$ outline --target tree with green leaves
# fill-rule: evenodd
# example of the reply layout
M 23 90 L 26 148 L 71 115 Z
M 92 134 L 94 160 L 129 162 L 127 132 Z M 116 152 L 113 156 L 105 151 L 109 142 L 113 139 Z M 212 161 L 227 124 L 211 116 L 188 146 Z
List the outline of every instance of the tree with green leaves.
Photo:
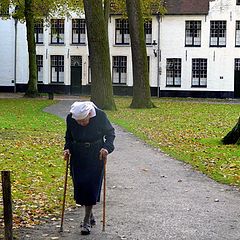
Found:
M 38 0 L 2 0 L 2 4 L 6 6 L 7 5 L 11 7 L 13 9 L 15 9 L 15 11 L 10 11 L 10 13 L 9 17 L 13 17 L 18 20 L 22 22 L 26 22 L 27 41 L 28 45 L 29 61 L 29 75 L 27 91 L 26 90 L 25 96 L 30 97 L 34 97 L 38 96 L 37 80 L 37 76 L 36 53 L 36 49 L 34 33 L 34 27 L 35 21 L 37 16 L 43 16 L 43 12 L 38 10 L 42 8 L 36 7 L 38 3 L 40 5 L 38 6 L 43 6 L 45 0 L 42 1 Z M 46 4 L 46 6 L 50 6 L 47 3 Z M 39 11 L 37 14 L 37 10 Z
M 64 6 L 66 1 L 60 0 L 56 1 L 52 0 L 1 0 L 1 5 L 6 7 L 8 5 L 16 10 L 10 13 L 9 17 L 13 17 L 18 20 L 26 23 L 27 42 L 28 46 L 29 66 L 29 73 L 28 84 L 27 89 L 25 95 L 27 97 L 36 97 L 39 95 L 37 85 L 37 76 L 36 53 L 36 49 L 35 38 L 34 27 L 36 22 L 41 18 L 48 18 L 57 11 L 60 13 L 66 13 Z
M 22 22 L 24 21 L 26 22 L 28 50 L 29 56 L 29 72 L 28 87 L 25 95 L 31 97 L 33 97 L 38 96 L 37 81 L 37 76 L 36 55 L 36 49 L 34 35 L 34 17 L 33 4 L 33 0 L 2 0 L 2 4 L 6 6 L 7 5 L 16 10 L 14 11 L 10 11 L 10 13 L 9 17 L 13 17 L 18 20 Z
M 27 96 L 35 96 L 38 94 L 37 87 L 36 49 L 34 35 L 34 22 L 40 17 L 48 17 L 53 14 L 64 16 L 65 15 L 69 15 L 71 10 L 75 10 L 78 12 L 83 10 L 83 1 L 84 3 L 84 8 L 86 15 L 86 20 L 88 32 L 88 37 L 91 73 L 91 100 L 97 104 L 100 108 L 105 109 L 115 110 L 116 106 L 113 97 L 113 93 L 111 81 L 110 62 L 109 45 L 107 31 L 107 23 L 109 11 L 109 0 L 104 1 L 106 7 L 104 8 L 101 0 L 95 1 L 70 0 L 66 1 L 60 0 L 56 1 L 46 0 L 20 0 L 23 1 L 17 13 L 18 17 L 26 22 L 29 57 L 29 74 L 28 89 L 26 93 Z M 13 0 L 13 4 L 15 5 L 20 1 Z M 96 19 L 100 19 L 97 23 Z
M 95 0 L 84 0 L 84 7 L 88 36 L 89 51 L 91 72 L 91 100 L 95 102 L 100 107 L 104 109 L 116 109 L 113 97 L 110 66 L 110 60 L 108 36 L 107 32 L 109 12 L 109 7 L 111 4 L 111 11 L 125 15 L 126 11 L 126 4 L 125 0 Z M 150 90 L 147 67 L 147 55 L 141 52 L 138 53 L 142 55 L 137 57 L 138 59 L 142 59 L 143 64 L 139 60 L 138 63 L 145 67 L 138 69 L 144 70 L 144 74 L 140 73 L 141 74 L 134 74 L 134 93 L 131 107 L 152 107 L 153 105 L 150 99 Z M 153 10 L 163 12 L 162 1 L 160 0 L 142 0 L 141 4 L 143 11 L 140 7 L 140 14 L 143 12 L 148 17 L 151 15 Z M 139 22 L 141 18 L 137 17 L 137 22 L 131 22 L 132 28 L 134 30 Z M 139 35 L 136 35 L 136 38 L 133 37 L 134 41 L 138 40 Z M 137 43 L 131 45 L 139 46 L 140 42 L 139 40 Z M 143 21 L 141 20 L 140 24 L 143 28 Z M 140 75 L 145 77 L 138 78 Z M 143 36 L 143 40 L 145 43 L 145 39 Z M 135 69 L 139 68 L 136 65 Z M 105 16 L 105 22 L 103 21 Z M 135 64 L 134 60 L 132 64 Z M 130 34 L 131 36 L 131 29 Z
M 100 107 L 104 109 L 116 109 L 113 97 L 110 66 L 110 59 L 107 26 L 109 11 L 109 0 L 100 1 L 102 0 L 92 1 L 83 1 L 85 13 L 88 33 L 89 53 L 90 57 L 91 75 L 92 82 L 91 91 L 91 99 Z M 37 95 L 37 81 L 36 54 L 34 36 L 34 24 L 32 24 L 33 19 L 34 21 L 40 16 L 48 16 L 52 9 L 57 10 L 61 9 L 64 14 L 68 14 L 68 9 L 82 9 L 82 0 L 71 0 L 65 1 L 61 0 L 57 1 L 45 0 L 12 0 L 11 4 L 20 6 L 15 14 L 19 19 L 27 21 L 27 34 L 29 54 L 29 76 L 28 89 L 26 95 L 33 96 Z M 154 3 L 159 4 L 159 1 L 153 0 L 142 0 L 142 6 L 145 6 L 144 13 L 147 12 L 146 9 L 150 9 Z M 134 100 L 138 98 L 140 99 L 144 99 L 148 98 L 148 94 L 138 95 L 134 94 L 133 102 L 130 106 L 137 107 Z M 123 12 L 124 12 L 123 8 L 125 1 L 119 0 L 113 7 L 120 6 Z M 138 107 L 150 107 L 151 105 L 148 99 L 148 104 L 144 106 L 142 104 Z M 137 86 L 142 78 L 138 81 L 134 81 L 134 86 Z M 144 84 L 140 87 L 149 88 L 149 82 L 148 85 Z M 144 59 L 147 56 L 143 54 L 140 58 Z M 134 75 L 135 80 L 137 75 L 135 73 Z M 6 2 L 10 0 L 2 0 Z M 73 8 L 69 8 L 70 5 Z M 145 92 L 145 90 L 140 92 Z

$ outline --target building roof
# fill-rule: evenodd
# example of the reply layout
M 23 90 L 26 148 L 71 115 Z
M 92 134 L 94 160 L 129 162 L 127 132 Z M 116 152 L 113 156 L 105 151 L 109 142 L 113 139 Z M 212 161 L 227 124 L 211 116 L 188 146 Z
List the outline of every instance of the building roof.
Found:
M 164 5 L 167 11 L 166 15 L 183 15 L 188 14 L 192 15 L 207 14 L 209 9 L 209 1 L 212 1 L 210 0 L 165 0 L 164 2 L 165 4 Z

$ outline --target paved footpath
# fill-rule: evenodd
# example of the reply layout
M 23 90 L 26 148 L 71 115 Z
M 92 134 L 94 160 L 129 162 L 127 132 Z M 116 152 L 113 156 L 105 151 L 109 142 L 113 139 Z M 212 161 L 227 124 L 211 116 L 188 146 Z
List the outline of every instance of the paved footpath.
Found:
M 143 142 L 116 125 L 116 140 L 115 142 L 116 150 L 109 156 L 107 170 L 107 224 L 105 233 L 101 233 L 102 204 L 97 205 L 94 211 L 98 221 L 97 226 L 92 229 L 91 235 L 87 236 L 81 236 L 79 225 L 83 217 L 83 208 L 81 207 L 74 210 L 66 212 L 66 218 L 63 234 L 58 233 L 59 222 L 56 222 L 39 226 L 33 229 L 23 231 L 21 239 L 62 239 L 75 240 L 79 239 L 98 240 L 106 240 L 110 239 L 117 240 L 121 239 L 142 240 L 215 240 L 240 240 L 240 192 L 235 188 L 220 184 L 215 182 L 204 175 L 191 169 L 191 167 L 166 155 L 159 151 L 150 147 Z M 65 100 L 47 108 L 46 111 L 57 115 L 64 118 L 69 110 L 71 104 L 74 100 Z

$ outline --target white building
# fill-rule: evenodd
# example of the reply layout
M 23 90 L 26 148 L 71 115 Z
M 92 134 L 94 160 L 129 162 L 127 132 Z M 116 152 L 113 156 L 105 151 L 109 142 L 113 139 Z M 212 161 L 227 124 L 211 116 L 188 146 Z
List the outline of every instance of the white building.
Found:
M 239 98 L 240 94 L 240 0 L 217 0 L 213 1 L 205 0 L 166 0 L 166 7 L 168 11 L 164 16 L 153 15 L 151 21 L 145 24 L 146 45 L 149 64 L 149 73 L 152 95 L 167 96 L 198 97 Z M 45 92 L 51 91 L 77 94 L 90 92 L 91 82 L 85 21 L 84 17 L 72 16 L 72 18 L 58 19 L 52 19 L 50 28 L 41 23 L 36 25 L 37 58 L 38 70 L 39 90 Z M 8 20 L 0 20 L 0 91 L 25 91 L 28 77 L 28 58 L 25 25 L 12 19 Z M 119 15 L 111 15 L 109 19 L 109 38 L 113 86 L 115 94 L 124 95 L 130 95 L 132 91 L 132 68 L 129 32 L 127 20 L 122 20 Z

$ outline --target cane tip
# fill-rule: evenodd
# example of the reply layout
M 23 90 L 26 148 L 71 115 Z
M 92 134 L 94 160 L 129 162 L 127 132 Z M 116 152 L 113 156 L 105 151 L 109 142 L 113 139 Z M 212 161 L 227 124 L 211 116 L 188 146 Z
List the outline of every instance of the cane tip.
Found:
M 63 228 L 61 226 L 59 232 L 62 233 L 63 232 Z

